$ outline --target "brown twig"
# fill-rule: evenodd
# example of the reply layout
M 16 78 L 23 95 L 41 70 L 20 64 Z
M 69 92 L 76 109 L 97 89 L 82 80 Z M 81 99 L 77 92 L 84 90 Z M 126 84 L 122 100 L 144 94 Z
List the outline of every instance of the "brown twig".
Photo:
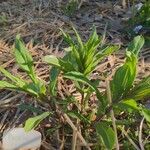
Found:
M 72 145 L 72 150 L 76 150 L 77 138 L 77 134 L 76 130 L 73 130 Z
M 140 150 L 140 149 L 134 142 L 123 128 L 122 130 L 121 130 L 124 135 L 126 136 L 129 141 L 134 147 L 136 150 Z
M 71 127 L 73 130 L 74 131 L 78 134 L 77 135 L 79 138 L 83 143 L 85 147 L 87 147 L 88 150 L 92 150 L 91 149 L 88 144 L 83 137 L 76 127 L 68 116 L 68 115 L 64 113 L 63 116 L 67 122 Z

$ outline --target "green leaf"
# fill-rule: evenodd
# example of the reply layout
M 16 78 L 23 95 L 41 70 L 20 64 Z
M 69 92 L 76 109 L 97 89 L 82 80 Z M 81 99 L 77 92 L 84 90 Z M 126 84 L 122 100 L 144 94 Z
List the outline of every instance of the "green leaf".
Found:
M 10 83 L 6 81 L 0 81 L 0 89 L 4 88 L 5 90 L 5 88 L 12 89 L 16 89 L 17 87 L 17 86 Z
M 43 99 L 46 94 L 46 88 L 44 84 L 45 83 L 43 83 L 40 81 L 36 83 L 36 84 L 32 82 L 33 83 L 29 83 L 22 87 L 22 89 L 30 94 L 35 96 L 39 98 L 42 98 L 43 96 Z
M 52 67 L 52 68 L 50 72 L 50 79 L 49 88 L 51 95 L 56 96 L 56 92 L 57 80 L 58 76 L 60 72 L 56 67 Z
M 57 58 L 56 56 L 52 55 L 47 55 L 49 56 L 45 56 L 43 59 L 43 61 L 44 61 L 49 64 L 58 68 L 59 69 L 63 70 L 61 71 L 66 71 L 66 72 L 74 70 L 73 66 L 68 60 L 64 60 L 61 58 Z
M 87 74 L 90 72 L 94 71 L 100 61 L 105 58 L 109 55 L 116 51 L 120 48 L 120 46 L 114 45 L 110 46 L 108 46 L 105 48 L 101 50 L 100 50 L 95 54 L 94 55 L 92 59 L 90 61 L 88 57 L 87 61 L 88 59 L 90 63 L 91 61 L 91 64 L 87 67 L 85 72 L 87 72 Z
M 87 75 L 89 74 L 95 69 L 96 65 L 94 65 L 94 63 L 97 51 L 98 46 L 100 46 L 101 41 L 101 37 L 98 36 L 96 30 L 95 26 L 94 28 L 93 26 L 93 31 L 89 38 L 89 40 L 84 44 L 85 54 L 83 61 L 84 66 L 85 70 L 84 68 L 84 74 Z
M 137 100 L 142 100 L 142 99 L 150 97 L 150 76 L 147 77 L 142 80 L 132 88 L 133 89 L 129 92 L 127 97 Z
M 112 150 L 114 146 L 115 142 L 115 134 L 111 127 L 110 128 L 107 124 L 103 123 L 99 123 L 96 128 L 97 132 L 97 133 L 102 139 L 105 146 L 108 150 Z
M 142 36 L 136 36 L 133 40 L 129 45 L 128 47 L 128 51 L 129 51 L 133 53 L 134 53 L 137 57 L 139 53 L 144 44 L 145 40 L 144 42 L 144 37 Z
M 127 55 L 126 61 L 125 61 L 124 65 L 119 68 L 116 72 L 111 83 L 112 96 L 113 100 L 118 101 L 122 98 L 123 98 L 124 94 L 125 96 L 127 92 L 129 92 L 130 89 L 133 85 L 134 80 L 136 76 L 136 72 L 137 58 L 134 54 L 128 51 L 127 51 L 126 55 Z
M 59 30 L 62 32 L 64 39 L 68 44 L 72 46 L 73 44 L 74 46 L 74 41 L 72 39 L 69 34 L 65 33 L 62 29 Z
M 61 66 L 59 62 L 59 60 L 56 56 L 52 55 L 48 55 L 44 57 L 43 60 L 45 62 L 53 66 L 59 67 L 60 69 Z
M 4 76 L 11 80 L 13 82 L 18 86 L 21 87 L 25 85 L 27 83 L 21 79 L 20 78 L 13 75 L 2 67 L 0 65 L 0 72 L 4 74 Z
M 142 111 L 142 113 L 145 119 L 149 122 L 150 122 L 150 109 L 143 108 Z
M 137 111 L 139 110 L 139 108 L 135 100 L 131 99 L 127 99 L 129 100 L 124 100 L 119 103 L 116 105 L 118 109 L 130 112 Z
M 73 26 L 73 29 L 75 33 L 77 40 L 77 41 L 79 45 L 81 50 L 83 49 L 83 43 L 80 37 L 80 36 L 75 28 Z
M 78 52 L 78 49 L 75 46 L 72 47 L 71 58 L 73 60 L 71 61 L 75 65 L 77 64 L 77 67 L 76 68 L 78 69 L 79 72 L 83 72 L 84 68 L 83 68 L 83 64 L 80 56 L 80 53 Z M 75 68 L 75 67 L 74 68 Z
M 79 72 L 72 71 L 70 72 L 69 72 L 65 74 L 64 73 L 64 77 L 75 81 L 83 83 L 87 85 L 93 90 L 96 92 L 97 97 L 101 103 L 104 108 L 105 104 L 105 103 L 103 98 L 101 94 L 98 89 L 94 86 L 94 83 L 93 85 L 89 79 L 85 77 L 85 75 Z
M 90 120 L 83 116 L 82 114 L 75 111 L 71 111 L 66 113 L 68 114 L 68 115 L 73 118 L 79 119 L 84 122 L 90 124 Z
M 100 36 L 97 35 L 96 27 L 94 26 L 93 25 L 93 30 L 92 34 L 91 34 L 89 39 L 86 43 L 86 47 L 90 50 L 91 48 L 96 46 L 100 44 L 101 40 L 102 39 L 98 37 Z
M 50 115 L 52 113 L 48 112 L 46 112 L 42 113 L 42 114 L 32 118 L 30 118 L 27 120 L 26 120 L 24 128 L 26 132 L 30 131 L 38 126 L 40 122 Z
M 105 48 L 101 50 L 99 50 L 99 51 L 96 55 L 96 60 L 94 61 L 99 62 L 102 60 L 102 59 L 116 51 L 119 50 L 120 46 L 118 45 L 111 45 L 113 46 L 108 46 Z
M 74 71 L 75 69 L 72 63 L 68 60 L 63 59 L 59 59 L 59 62 L 61 66 L 61 69 L 65 72 Z
M 89 79 L 85 77 L 82 73 L 73 71 L 69 72 L 65 74 L 64 73 L 64 77 L 72 80 L 84 83 L 91 87 L 94 91 L 95 89 L 95 88 L 92 84 Z
M 34 71 L 33 61 L 32 57 L 27 49 L 24 44 L 19 35 L 17 35 L 15 41 L 15 47 L 14 49 L 16 62 L 18 63 L 19 67 L 25 71 L 29 75 L 32 80 L 32 81 L 36 82 L 37 81 L 36 79 L 36 75 Z
M 6 81 L 2 81 L 1 80 L 0 85 L 1 83 L 0 88 L 7 88 L 19 90 L 24 92 L 28 92 L 30 94 L 38 97 L 40 93 L 42 93 L 46 92 L 46 89 L 44 87 L 45 87 L 43 83 L 43 86 L 39 84 L 41 83 L 42 84 L 42 82 L 40 82 L 40 80 L 36 83 L 38 84 L 32 83 L 27 83 L 27 82 L 23 80 L 18 77 L 14 76 L 6 70 L 4 68 L 0 67 L 0 72 L 2 72 L 5 76 L 6 77 L 11 80 L 12 80 L 12 83 L 10 83 Z

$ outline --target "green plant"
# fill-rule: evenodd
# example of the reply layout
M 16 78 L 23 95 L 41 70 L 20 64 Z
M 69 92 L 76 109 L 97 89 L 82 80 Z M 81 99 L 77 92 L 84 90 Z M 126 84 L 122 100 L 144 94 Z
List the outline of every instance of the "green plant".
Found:
M 3 15 L 0 15 L 0 25 L 6 25 L 8 22 L 8 20 L 5 14 L 1 14 Z
M 101 46 L 103 45 L 102 40 L 102 38 L 97 35 L 95 27 L 93 29 L 93 33 L 92 33 L 87 41 L 88 42 L 83 43 L 80 37 L 75 28 L 72 29 L 74 30 L 76 37 L 76 41 L 73 40 L 70 36 L 70 35 L 61 30 L 63 34 L 64 38 L 64 39 L 69 45 L 69 47 L 65 49 L 66 51 L 66 55 L 62 58 L 57 58 L 56 56 L 50 55 L 44 57 L 43 60 L 47 63 L 53 66 L 54 66 L 51 71 L 50 78 L 51 76 L 50 88 L 51 94 L 55 94 L 54 88 L 57 82 L 57 75 L 59 74 L 60 70 L 65 74 L 66 73 L 73 71 L 80 73 L 82 73 L 84 77 L 89 77 L 94 70 L 95 70 L 98 63 L 112 53 L 118 50 L 119 48 L 119 46 L 115 45 L 109 45 Z
M 33 59 L 32 57 L 25 46 L 19 35 L 17 35 L 15 40 L 15 44 L 14 51 L 15 59 L 21 70 L 22 69 L 28 75 L 30 79 L 29 81 L 21 79 L 21 77 L 16 77 L 18 76 L 13 75 L 1 66 L 0 67 L 0 72 L 4 75 L 7 80 L 1 80 L 0 83 L 0 90 L 1 88 L 5 89 L 8 89 L 25 92 L 33 96 L 34 97 L 36 97 L 36 100 L 43 102 L 48 102 L 48 99 L 46 93 L 46 85 L 43 80 L 42 80 L 37 76 L 34 68 Z M 45 112 L 35 117 L 31 118 L 28 119 L 25 124 L 25 130 L 28 131 L 32 130 L 33 129 L 44 119 L 50 115 L 50 112 Z M 27 108 L 29 107 L 31 106 L 27 106 Z M 32 109 L 33 111 L 33 108 Z
M 37 76 L 34 69 L 33 61 L 32 57 L 29 53 L 21 39 L 19 35 L 16 36 L 14 52 L 16 61 L 20 68 L 21 69 L 26 72 L 29 77 L 30 77 L 31 81 L 27 81 L 20 78 L 22 77 L 18 77 L 14 75 L 13 75 L 1 66 L 0 67 L 0 72 L 5 76 L 7 80 L 1 80 L 0 83 L 0 88 L 7 89 L 11 89 L 13 90 L 26 92 L 38 98 L 38 100 L 47 100 L 45 99 L 46 93 L 46 87 L 44 81 L 43 81 L 37 77 Z
M 149 36 L 150 20 L 150 1 L 146 0 L 142 3 L 144 4 L 140 3 L 138 4 L 133 6 L 132 16 L 129 20 L 128 22 L 128 26 L 126 31 L 129 37 L 133 37 L 137 35 L 141 35 L 140 34 L 144 36 L 145 40 L 145 43 L 148 47 L 149 45 L 150 38 Z M 139 5 L 141 6 L 138 6 Z
M 65 15 L 70 16 L 72 16 L 78 8 L 78 0 L 69 0 L 69 2 L 66 2 L 68 3 L 64 6 L 63 7 L 62 9 Z
M 126 109 L 126 110 L 130 112 L 132 110 L 133 113 L 138 112 L 146 118 L 150 118 L 148 117 L 148 113 L 149 111 L 147 109 L 140 106 L 136 103 L 137 100 L 141 100 L 145 98 L 150 96 L 150 86 L 149 82 L 150 78 L 149 76 L 146 78 L 141 82 L 135 85 L 134 86 L 134 81 L 136 77 L 137 71 L 136 67 L 137 69 L 138 55 L 140 50 L 144 44 L 144 38 L 140 36 L 136 36 L 132 42 L 131 42 L 126 51 L 126 60 L 124 64 L 120 67 L 117 70 L 110 84 L 111 90 L 112 104 L 108 106 L 108 98 L 105 93 L 107 92 L 101 93 L 100 93 L 95 85 L 90 81 L 89 77 L 84 74 L 84 72 L 77 72 L 73 71 L 65 73 L 64 77 L 75 81 L 76 82 L 80 82 L 89 86 L 93 93 L 94 90 L 100 102 L 98 107 L 97 110 L 98 111 L 98 115 L 101 114 L 106 115 L 107 113 L 107 107 L 113 108 L 115 111 L 122 110 L 122 111 Z M 114 147 L 115 141 L 116 140 L 113 140 L 112 136 L 115 137 L 115 132 L 111 129 L 110 124 L 101 125 L 102 120 L 97 126 L 97 131 L 99 136 L 102 137 L 104 143 L 107 148 L 107 149 L 111 149 Z M 145 115 L 144 116 L 143 109 L 145 110 L 146 109 L 147 114 Z M 107 120 L 109 120 L 109 115 L 108 115 L 106 119 Z M 118 113 L 114 114 L 117 115 Z M 149 121 L 149 119 L 146 120 Z
M 73 130 L 73 145 L 72 149 L 76 149 L 77 136 L 81 140 L 88 149 L 90 149 L 85 140 L 89 140 L 91 138 L 89 128 L 96 129 L 96 134 L 94 131 L 94 136 L 97 135 L 97 149 L 114 149 L 114 147 L 119 148 L 118 138 L 118 131 L 121 132 L 120 136 L 121 138 L 123 133 L 128 140 L 129 138 L 130 145 L 138 149 L 135 130 L 130 128 L 137 119 L 137 115 L 140 119 L 140 116 L 144 117 L 148 124 L 150 121 L 150 110 L 142 104 L 142 100 L 150 97 L 150 76 L 146 77 L 140 82 L 135 84 L 137 72 L 138 55 L 140 50 L 144 44 L 144 38 L 140 36 L 135 37 L 133 41 L 129 45 L 126 51 L 126 60 L 116 71 L 110 82 L 108 81 L 108 77 L 106 77 L 107 85 L 105 90 L 101 92 L 98 88 L 100 83 L 99 80 L 92 80 L 92 75 L 100 61 L 113 52 L 119 49 L 119 46 L 111 45 L 104 45 L 101 38 L 97 35 L 95 27 L 92 34 L 86 42 L 82 42 L 81 38 L 75 29 L 74 30 L 76 36 L 76 40 L 72 39 L 69 34 L 62 32 L 65 40 L 68 42 L 69 46 L 66 50 L 66 55 L 62 58 L 58 58 L 52 55 L 43 57 L 44 61 L 53 66 L 50 72 L 50 82 L 49 89 L 42 80 L 38 78 L 35 71 L 32 57 L 29 53 L 19 36 L 16 37 L 14 50 L 16 62 L 23 71 L 25 71 L 30 79 L 29 82 L 13 75 L 1 66 L 0 71 L 5 77 L 4 80 L 0 80 L 0 88 L 21 91 L 25 92 L 35 97 L 38 101 L 46 102 L 50 105 L 54 102 L 54 110 L 63 116 L 67 121 Z M 58 94 L 57 87 L 58 76 L 62 76 L 65 81 L 70 81 L 75 84 L 76 92 L 80 93 L 82 99 L 78 100 L 70 93 L 63 99 L 56 95 Z M 45 118 L 52 114 L 51 111 L 45 112 L 33 109 L 31 105 L 28 109 L 41 114 L 27 120 L 25 124 L 25 130 L 29 131 L 35 128 Z M 91 99 L 91 95 L 95 95 L 97 100 L 95 109 L 92 109 L 90 103 Z M 126 146 L 126 142 L 121 141 L 124 149 Z M 129 127 L 129 133 L 125 131 L 125 127 Z M 47 102 L 50 93 L 51 99 L 52 100 Z M 96 114 L 96 120 L 91 119 Z M 69 107 L 71 103 L 72 109 Z M 73 119 L 71 120 L 68 116 L 69 116 Z M 126 117 L 122 116 L 123 113 Z M 26 110 L 26 106 L 23 106 Z
M 138 55 L 140 50 L 144 44 L 144 40 L 143 37 L 139 36 L 136 36 L 129 46 L 126 52 L 126 60 L 124 64 L 120 67 L 117 70 L 110 84 L 111 88 L 111 90 L 112 104 L 108 106 L 114 107 L 111 109 L 116 111 L 118 110 L 125 111 L 131 113 L 131 112 L 134 113 L 138 112 L 145 117 L 148 122 L 149 122 L 149 116 L 150 118 L 149 114 L 148 116 L 149 110 L 143 107 L 139 106 L 138 105 L 136 101 L 138 100 L 142 100 L 145 98 L 150 96 L 150 76 L 149 76 L 144 79 L 139 83 L 135 85 L 134 86 L 134 81 L 136 77 L 137 71 L 136 67 L 137 69 Z M 98 125 L 98 134 L 101 135 L 102 138 L 105 144 L 108 149 L 112 149 L 113 148 L 112 139 L 107 139 L 110 135 L 109 133 L 105 133 L 105 134 L 99 131 L 104 127 L 102 127 Z M 110 126 L 106 126 L 108 127 L 104 130 L 108 130 Z M 107 95 L 105 100 L 107 101 L 108 98 Z M 143 113 L 143 110 L 145 110 L 146 114 Z M 111 143 L 105 142 L 107 141 L 111 141 Z M 114 114 L 117 115 L 117 114 L 118 113 Z
M 136 102 L 136 100 L 143 99 L 150 96 L 149 76 L 140 83 L 134 85 L 134 81 L 136 77 L 137 72 L 137 68 L 138 56 L 140 50 L 144 44 L 144 38 L 140 36 L 135 37 L 133 41 L 129 45 L 126 51 L 126 61 L 122 66 L 118 68 L 110 84 L 112 101 L 111 105 L 108 104 L 108 97 L 106 96 L 106 92 L 100 92 L 97 87 L 97 84 L 91 82 L 90 75 L 95 69 L 99 62 L 104 58 L 119 48 L 118 46 L 108 46 L 104 49 L 101 45 L 101 40 L 96 33 L 95 29 L 87 42 L 83 43 L 80 37 L 75 29 L 74 29 L 77 39 L 74 43 L 70 36 L 62 31 L 66 41 L 68 42 L 70 46 L 67 50 L 68 51 L 64 57 L 65 58 L 57 58 L 53 55 L 44 57 L 44 61 L 55 67 L 51 70 L 58 68 L 57 72 L 59 75 L 59 71 L 62 71 L 65 78 L 74 81 L 76 87 L 82 96 L 81 103 L 77 104 L 80 105 L 79 110 L 77 109 L 76 114 L 71 111 L 72 115 L 70 116 L 77 118 L 82 121 L 87 121 L 83 117 L 89 120 L 89 116 L 96 112 L 93 109 L 92 113 L 87 116 L 84 115 L 86 108 L 89 108 L 88 103 L 91 93 L 95 92 L 99 102 L 97 109 L 98 115 L 107 115 L 106 121 L 110 120 L 109 119 L 109 115 L 107 113 L 107 108 L 112 107 L 115 112 L 121 110 L 127 109 L 130 113 L 131 110 L 133 113 L 138 112 L 143 115 L 143 107 L 139 106 Z M 97 133 L 102 139 L 102 141 L 107 149 L 113 149 L 115 142 L 115 134 L 109 123 L 106 124 L 98 123 L 97 128 Z M 54 89 L 50 84 L 50 89 Z M 56 74 L 52 71 L 51 74 Z M 57 82 L 55 79 L 55 86 Z M 116 112 L 115 115 L 119 115 Z M 133 96 L 132 92 L 135 93 Z
M 134 15 L 133 18 L 130 19 L 130 21 L 134 26 L 137 25 L 142 25 L 144 27 L 150 27 L 150 1 L 146 0 L 145 1 L 142 7 L 138 10 L 136 10 Z

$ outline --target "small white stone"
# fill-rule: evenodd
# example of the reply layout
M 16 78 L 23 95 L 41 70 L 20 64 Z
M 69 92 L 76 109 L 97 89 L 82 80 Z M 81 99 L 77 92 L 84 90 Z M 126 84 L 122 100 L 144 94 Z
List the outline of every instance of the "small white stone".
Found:
M 135 5 L 135 8 L 139 11 L 143 5 L 142 3 L 139 3 Z
M 24 128 L 15 128 L 5 131 L 4 132 L 2 140 L 2 145 L 4 150 L 9 150 L 26 149 L 35 149 L 40 148 L 41 142 L 41 133 L 37 131 L 33 130 L 28 132 L 25 132 Z
M 139 25 L 137 26 L 132 30 L 137 34 L 139 33 L 139 31 L 144 27 L 141 25 Z

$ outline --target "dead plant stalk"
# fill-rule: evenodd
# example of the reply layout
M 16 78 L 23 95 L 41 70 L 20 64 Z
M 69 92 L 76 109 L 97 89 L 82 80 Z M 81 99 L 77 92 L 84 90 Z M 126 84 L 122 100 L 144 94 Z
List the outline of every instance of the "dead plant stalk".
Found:
M 83 143 L 85 147 L 87 147 L 88 150 L 92 150 L 91 149 L 88 144 L 83 137 L 76 127 L 71 120 L 67 115 L 68 114 L 63 114 L 63 115 L 67 122 L 71 127 L 73 130 L 73 131 L 77 133 L 77 135 Z

